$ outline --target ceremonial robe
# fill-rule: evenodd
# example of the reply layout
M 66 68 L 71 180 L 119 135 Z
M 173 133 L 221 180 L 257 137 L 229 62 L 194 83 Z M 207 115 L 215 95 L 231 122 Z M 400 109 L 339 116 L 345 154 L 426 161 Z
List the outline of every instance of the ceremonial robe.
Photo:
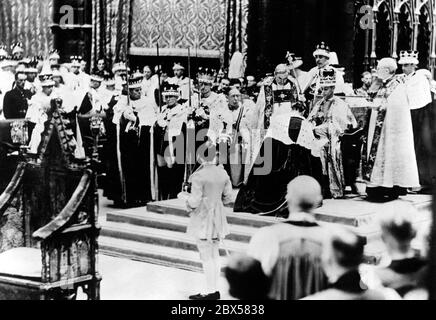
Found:
M 414 144 L 412 122 L 408 106 L 405 80 L 404 76 L 394 76 L 384 82 L 378 93 L 378 97 L 380 98 L 381 108 L 372 110 L 369 124 L 368 133 L 364 143 L 362 158 L 362 176 L 369 186 L 374 187 L 395 188 L 393 187 L 410 188 L 416 188 L 420 186 Z
M 349 107 L 343 100 L 334 96 L 328 100 L 323 99 L 317 102 L 309 116 L 309 121 L 313 124 L 315 134 L 317 138 L 316 143 L 313 149 L 314 155 L 320 157 L 322 165 L 323 174 L 325 178 L 322 184 L 325 197 L 330 196 L 334 198 L 338 198 L 343 197 L 345 189 L 345 181 L 340 142 L 340 136 L 349 128 L 356 128 L 357 124 L 356 120 Z

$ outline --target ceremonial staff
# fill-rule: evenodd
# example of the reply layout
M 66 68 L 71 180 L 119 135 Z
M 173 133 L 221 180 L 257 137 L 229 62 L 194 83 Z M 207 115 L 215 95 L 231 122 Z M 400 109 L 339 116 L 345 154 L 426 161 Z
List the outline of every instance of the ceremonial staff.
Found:
M 159 111 L 162 112 L 162 103 L 161 84 L 161 72 L 160 57 L 159 42 L 160 36 L 157 41 L 157 49 L 158 67 L 158 95 Z
M 116 147 L 117 149 L 117 157 L 118 169 L 120 178 L 121 190 L 121 200 L 125 206 L 127 202 L 126 183 L 122 164 L 121 147 L 121 118 L 116 125 L 117 143 Z M 126 63 L 125 68 L 126 66 L 126 74 L 127 96 L 127 103 L 130 107 L 130 103 L 129 80 L 128 57 L 127 52 L 128 42 L 128 38 L 126 37 L 125 49 L 126 51 L 125 55 Z M 126 132 L 128 130 L 130 123 L 127 125 Z
M 189 179 L 192 173 L 191 160 L 191 152 L 190 143 L 191 139 L 190 134 L 190 127 L 189 122 L 194 121 L 189 119 L 192 112 L 192 106 L 191 83 L 191 65 L 190 52 L 190 48 L 188 47 L 188 90 L 189 94 L 188 101 L 188 107 L 189 113 L 187 122 L 186 135 L 186 140 L 185 147 L 186 145 L 185 158 L 185 166 L 184 181 L 182 189 L 182 192 L 189 192 L 190 188 L 189 183 Z M 196 127 L 194 123 L 194 128 Z M 194 132 L 195 133 L 195 128 Z
M 297 84 L 297 88 L 299 92 L 299 95 L 303 94 L 302 89 L 301 91 L 301 86 L 300 84 L 294 68 L 289 68 L 292 70 L 294 78 L 295 78 Z M 287 58 L 290 65 L 291 62 L 289 62 L 289 58 L 292 56 L 290 52 L 288 51 L 286 56 L 286 60 Z

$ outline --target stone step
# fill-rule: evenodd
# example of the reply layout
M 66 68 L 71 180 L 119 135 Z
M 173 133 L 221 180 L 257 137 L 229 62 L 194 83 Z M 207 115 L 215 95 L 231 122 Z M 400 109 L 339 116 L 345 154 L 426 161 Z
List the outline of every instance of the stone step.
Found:
M 102 225 L 101 235 L 114 238 L 135 241 L 142 243 L 154 244 L 174 248 L 195 251 L 197 250 L 196 242 L 188 235 L 184 233 L 166 230 L 163 230 L 120 223 L 110 222 L 104 222 Z M 240 252 L 239 253 L 245 252 L 248 244 L 246 243 L 229 240 L 225 240 L 223 245 L 220 249 L 220 254 L 224 256 L 226 253 L 225 247 L 230 253 Z
M 142 210 L 128 213 L 126 212 L 113 212 L 107 214 L 107 222 L 113 222 L 124 223 L 132 225 L 140 226 L 186 233 L 187 228 L 189 221 L 188 217 L 160 214 L 149 212 L 145 208 Z M 226 238 L 234 241 L 249 242 L 252 236 L 258 229 L 256 228 L 239 225 L 230 225 L 229 228 L 231 233 Z
M 386 213 L 390 203 L 380 204 L 382 203 L 373 203 L 366 201 L 360 197 L 345 199 L 325 200 L 322 207 L 315 210 L 315 218 L 319 221 L 360 228 L 376 229 L 378 225 L 378 219 Z M 277 222 L 276 217 L 268 217 L 244 213 L 234 213 L 231 208 L 225 208 L 229 223 L 236 224 L 249 225 L 255 227 L 262 227 Z M 147 205 L 147 210 L 151 212 L 181 216 L 189 216 L 183 200 L 177 199 L 167 201 L 151 203 Z M 424 195 L 409 195 L 400 198 L 403 201 L 409 201 L 417 208 L 418 214 L 416 218 L 416 222 L 423 222 L 431 220 L 431 211 L 432 197 Z
M 375 203 L 369 202 L 360 197 L 355 197 L 357 198 L 347 199 L 325 200 L 322 207 L 315 210 L 315 217 L 318 219 L 316 220 L 357 227 L 376 227 L 378 224 L 378 219 L 390 211 L 386 210 L 392 203 Z M 431 217 L 431 212 L 432 196 L 420 195 L 408 195 L 400 198 L 401 201 L 407 201 L 412 203 L 418 211 L 417 221 L 428 221 Z
M 267 217 L 255 215 L 247 213 L 234 213 L 232 208 L 226 207 L 224 209 L 227 217 L 228 223 L 234 225 L 240 225 L 259 228 L 270 225 L 279 221 L 274 217 Z M 175 199 L 161 202 L 154 202 L 147 205 L 147 211 L 162 214 L 168 215 L 172 215 L 184 217 L 189 217 L 189 213 L 187 210 L 183 200 Z
M 107 221 L 110 222 L 122 223 L 139 226 L 173 231 L 185 233 L 190 219 L 188 217 L 165 214 L 160 214 L 146 211 L 146 207 L 138 210 L 129 212 L 113 212 L 107 214 Z M 230 224 L 230 232 L 232 233 L 225 238 L 229 240 L 244 242 L 248 243 L 253 235 L 259 230 L 259 228 L 247 226 Z M 380 238 L 380 231 L 374 231 L 364 227 L 359 228 L 347 226 L 343 226 L 353 231 L 363 238 L 366 243 Z M 337 226 L 335 223 L 319 222 L 322 224 L 331 227 Z M 274 224 L 283 220 L 281 219 L 275 219 Z
M 137 208 L 107 213 L 107 221 L 102 221 L 102 240 L 100 246 L 103 253 L 143 261 L 195 271 L 202 271 L 195 241 L 185 232 L 189 221 L 189 214 L 182 200 L 177 199 L 167 201 L 151 203 L 145 208 Z M 380 236 L 381 232 L 377 220 L 385 214 L 387 204 L 379 204 L 366 202 L 359 198 L 342 200 L 326 200 L 321 208 L 316 209 L 316 217 L 320 223 L 333 228 L 341 226 L 353 231 L 365 240 L 365 263 L 377 264 L 385 254 L 385 248 Z M 244 213 L 234 213 L 230 207 L 225 209 L 231 232 L 224 244 L 231 253 L 238 252 L 245 252 L 251 237 L 259 228 L 267 226 L 283 221 L 283 218 L 268 217 Z M 410 195 L 401 199 L 412 202 L 419 211 L 414 221 L 417 226 L 427 224 L 431 219 L 431 197 Z M 220 251 L 223 261 L 227 251 L 222 247 Z
M 188 223 L 187 212 L 181 209 L 181 204 L 176 201 L 172 200 L 168 202 L 151 204 L 149 207 L 156 211 L 166 212 L 168 213 L 157 213 L 147 211 L 147 208 L 139 208 L 110 213 L 108 215 L 108 221 L 128 223 L 135 225 L 151 227 L 186 233 L 186 227 Z M 232 213 L 229 209 L 227 212 L 229 222 L 232 222 L 236 215 L 237 221 L 240 225 L 230 225 L 231 234 L 228 236 L 228 240 L 247 242 L 258 228 L 250 225 L 256 224 L 269 225 L 282 221 L 284 219 L 271 217 L 264 217 L 250 214 L 238 213 Z M 367 224 L 363 224 L 359 227 L 349 226 L 351 225 L 341 225 L 354 232 L 364 239 L 365 243 L 368 244 L 373 241 L 380 241 L 381 232 L 378 223 Z M 431 218 L 431 211 L 421 210 L 418 217 L 415 220 L 415 225 L 419 228 L 422 224 L 426 224 Z M 333 227 L 337 226 L 337 223 L 332 222 L 318 221 L 322 224 Z
M 202 264 L 199 258 L 199 253 L 194 251 L 174 248 L 145 243 L 140 243 L 140 242 L 101 236 L 99 239 L 99 249 L 100 253 L 111 256 L 160 265 L 168 267 L 174 267 L 180 269 L 196 272 L 202 272 Z M 223 269 L 227 261 L 227 257 L 221 257 L 221 265 Z
M 202 272 L 202 264 L 199 258 L 199 253 L 193 250 L 189 250 L 147 243 L 104 236 L 99 236 L 99 249 L 100 253 L 111 256 L 160 265 L 168 267 L 172 267 L 195 272 Z M 385 253 L 381 248 L 379 244 L 374 243 L 365 247 L 365 257 L 364 262 L 370 264 L 377 264 L 381 259 Z M 224 268 L 227 262 L 227 256 L 221 256 L 221 267 Z

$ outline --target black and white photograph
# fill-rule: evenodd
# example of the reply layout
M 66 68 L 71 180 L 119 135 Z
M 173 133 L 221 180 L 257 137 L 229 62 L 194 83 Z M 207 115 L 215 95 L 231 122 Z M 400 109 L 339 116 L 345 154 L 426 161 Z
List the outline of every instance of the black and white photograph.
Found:
M 262 318 L 272 312 L 271 301 L 294 300 L 436 300 L 436 148 L 436 0 L 0 0 L 0 300 L 126 300 L 166 302 L 157 319 L 208 318 L 233 315 Z

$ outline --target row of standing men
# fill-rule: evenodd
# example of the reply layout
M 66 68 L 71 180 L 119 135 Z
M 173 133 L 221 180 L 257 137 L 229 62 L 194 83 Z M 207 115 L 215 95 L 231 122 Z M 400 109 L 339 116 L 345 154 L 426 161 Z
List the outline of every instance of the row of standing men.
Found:
M 346 182 L 340 144 L 342 135 L 358 126 L 348 106 L 335 95 L 342 84 L 340 72 L 330 66 L 331 51 L 324 42 L 313 51 L 317 66 L 308 72 L 313 75 L 302 89 L 298 76 L 299 59 L 290 54 L 288 65 L 279 65 L 273 77 L 265 79 L 255 104 L 238 90 L 229 91 L 227 97 L 214 91 L 215 71 L 207 69 L 199 69 L 196 89 L 193 81 L 183 75 L 184 68 L 179 64 L 174 65 L 174 78 L 135 74 L 127 79 L 128 69 L 122 62 L 113 66 L 114 79 L 105 81 L 104 62 L 90 77 L 80 70 L 81 57 L 72 57 L 68 71 L 58 65 L 59 56 L 54 51 L 37 79 L 28 75 L 35 72 L 31 65 L 23 69 L 18 67 L 14 76 L 14 89 L 5 94 L 3 116 L 14 118 L 29 117 L 36 128 L 43 128 L 44 112 L 51 98 L 58 96 L 62 98 L 65 112 L 86 115 L 98 113 L 106 115 L 107 142 L 104 149 L 107 178 L 105 183 L 107 196 L 121 204 L 142 204 L 151 200 L 175 197 L 196 166 L 195 154 L 202 143 L 209 141 L 213 144 L 223 141 L 226 146 L 226 159 L 222 159 L 235 187 L 243 186 L 236 209 L 253 212 L 265 212 L 280 205 L 284 193 L 277 190 L 294 176 L 304 174 L 315 176 L 325 187 L 325 194 L 337 198 L 343 196 Z M 392 71 L 397 66 L 384 61 L 379 69 L 387 69 L 389 77 L 379 82 L 374 92 L 386 101 L 394 90 L 388 90 L 389 83 L 395 83 L 394 88 L 406 86 L 407 97 L 402 97 L 403 112 L 411 102 L 419 105 L 427 103 L 429 93 L 419 95 L 412 89 L 421 86 L 424 73 L 414 72 L 408 76 L 394 77 Z M 377 121 L 376 111 L 372 113 L 367 135 L 369 169 L 385 167 L 386 159 L 377 155 L 382 134 L 393 137 L 388 126 L 390 118 Z M 395 150 L 404 150 L 410 165 L 406 171 L 410 178 L 398 182 L 386 178 L 385 174 L 373 184 L 377 187 L 400 189 L 418 187 L 414 165 L 417 161 L 409 156 L 415 152 L 409 143 L 395 141 Z M 254 173 L 260 156 L 265 153 L 265 142 L 271 142 L 273 146 L 269 163 L 271 168 L 261 174 Z M 420 133 L 410 134 L 408 118 L 401 117 L 406 123 L 393 122 L 406 134 L 406 142 L 413 136 L 422 143 Z M 3 60 L 1 66 L 3 70 L 0 78 L 3 85 L 10 77 L 8 60 Z M 402 66 L 415 63 L 417 53 L 402 53 Z M 34 131 L 30 150 L 36 152 L 38 144 L 38 130 Z M 311 95 L 313 100 L 310 108 L 301 104 Z M 187 141 L 193 135 L 195 143 L 192 152 Z M 275 184 L 277 177 L 284 179 L 283 184 Z M 293 151 L 298 146 L 309 152 Z M 375 173 L 371 172 L 365 176 L 369 181 Z M 187 161 L 187 148 L 192 161 Z M 234 158 L 229 162 L 229 152 Z M 201 130 L 203 135 L 196 140 Z M 277 200 L 273 194 L 281 195 Z

